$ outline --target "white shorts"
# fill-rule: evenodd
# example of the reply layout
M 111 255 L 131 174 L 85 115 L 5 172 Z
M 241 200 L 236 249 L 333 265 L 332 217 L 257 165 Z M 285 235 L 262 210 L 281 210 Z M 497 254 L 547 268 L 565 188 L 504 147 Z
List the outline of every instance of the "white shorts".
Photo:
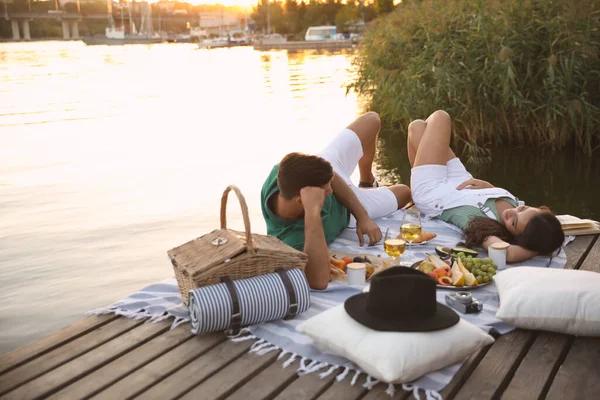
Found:
M 353 191 L 369 215 L 372 219 L 385 216 L 395 212 L 398 208 L 398 203 L 395 195 L 389 188 L 383 187 L 368 189 L 362 189 L 353 184 L 350 178 L 357 166 L 360 159 L 363 155 L 362 145 L 357 135 L 351 130 L 346 128 L 340 132 L 326 148 L 317 155 L 328 161 L 332 166 L 335 173 L 345 181 Z M 352 215 L 348 227 L 356 227 L 356 222 Z
M 447 199 L 455 190 L 457 186 L 473 177 L 466 169 L 459 158 L 453 158 L 444 165 L 431 164 L 418 166 L 411 169 L 411 188 L 413 201 L 418 209 L 423 213 L 427 215 L 437 216 L 442 213 Z

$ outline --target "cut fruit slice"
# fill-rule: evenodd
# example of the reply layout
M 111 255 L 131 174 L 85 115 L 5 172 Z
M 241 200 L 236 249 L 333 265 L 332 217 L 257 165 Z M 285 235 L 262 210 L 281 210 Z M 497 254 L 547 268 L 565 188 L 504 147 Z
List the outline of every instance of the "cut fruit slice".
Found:
M 450 255 L 451 253 L 451 249 L 447 247 L 440 246 L 436 246 L 435 249 L 436 253 L 441 257 L 446 257 Z
M 425 261 L 429 261 L 431 263 L 437 268 L 443 267 L 447 265 L 442 259 L 437 256 L 432 254 L 429 254 L 425 260 Z
M 465 247 L 458 247 L 452 249 L 451 252 L 452 255 L 456 255 L 462 252 L 463 253 L 467 256 L 470 255 L 475 258 L 478 254 L 478 252 Z
M 445 266 L 435 269 L 433 272 L 439 277 L 443 277 L 445 276 L 450 277 L 452 274 L 451 270 L 449 266 Z
M 447 276 L 443 276 L 443 277 L 438 278 L 437 283 L 440 285 L 445 286 L 449 286 L 453 283 L 451 278 Z
M 422 271 L 420 272 L 428 273 L 434 271 L 436 268 L 432 263 L 427 260 L 425 260 L 418 266 L 418 270 Z
M 458 264 L 456 260 L 453 264 L 452 269 L 452 281 L 454 282 L 454 286 L 459 287 L 460 287 L 464 286 L 465 282 L 463 273 L 462 273 Z

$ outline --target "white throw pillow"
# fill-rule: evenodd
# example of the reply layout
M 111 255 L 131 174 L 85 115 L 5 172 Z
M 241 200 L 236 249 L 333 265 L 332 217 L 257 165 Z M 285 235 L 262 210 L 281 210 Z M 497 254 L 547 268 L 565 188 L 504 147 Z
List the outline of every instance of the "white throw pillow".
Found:
M 500 299 L 500 307 L 495 316 L 511 325 L 521 328 L 528 329 L 550 331 L 567 334 L 587 336 L 600 336 L 600 274 L 588 271 L 556 269 L 542 269 L 538 267 L 515 267 L 501 272 L 494 276 Z
M 320 350 L 344 357 L 355 363 L 374 378 L 390 383 L 408 383 L 426 374 L 465 359 L 480 348 L 494 342 L 492 337 L 476 326 L 462 319 L 455 325 L 446 329 L 427 332 L 386 332 L 373 330 L 362 325 L 349 316 L 341 304 L 318 315 L 298 325 L 296 330 L 309 336 Z

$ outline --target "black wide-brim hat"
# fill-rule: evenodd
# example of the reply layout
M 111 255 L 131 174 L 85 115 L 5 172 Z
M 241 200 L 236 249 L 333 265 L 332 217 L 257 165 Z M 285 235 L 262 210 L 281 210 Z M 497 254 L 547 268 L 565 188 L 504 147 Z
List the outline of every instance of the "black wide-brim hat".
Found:
M 366 327 L 380 331 L 409 332 L 422 332 L 439 330 L 448 328 L 458 323 L 460 319 L 459 315 L 449 307 L 436 301 L 436 282 L 431 278 L 422 272 L 411 268 L 397 266 L 390 268 L 376 275 L 372 278 L 369 292 L 356 295 L 347 299 L 344 304 L 346 312 L 355 320 Z

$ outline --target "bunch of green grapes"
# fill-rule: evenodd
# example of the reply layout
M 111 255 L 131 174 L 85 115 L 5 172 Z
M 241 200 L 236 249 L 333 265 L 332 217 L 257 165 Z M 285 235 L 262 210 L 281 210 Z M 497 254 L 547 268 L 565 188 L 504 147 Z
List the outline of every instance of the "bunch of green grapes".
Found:
M 492 278 L 496 273 L 497 267 L 490 258 L 474 258 L 470 255 L 467 256 L 461 252 L 456 255 L 461 260 L 466 269 L 474 275 L 477 280 L 479 284 L 490 282 Z

